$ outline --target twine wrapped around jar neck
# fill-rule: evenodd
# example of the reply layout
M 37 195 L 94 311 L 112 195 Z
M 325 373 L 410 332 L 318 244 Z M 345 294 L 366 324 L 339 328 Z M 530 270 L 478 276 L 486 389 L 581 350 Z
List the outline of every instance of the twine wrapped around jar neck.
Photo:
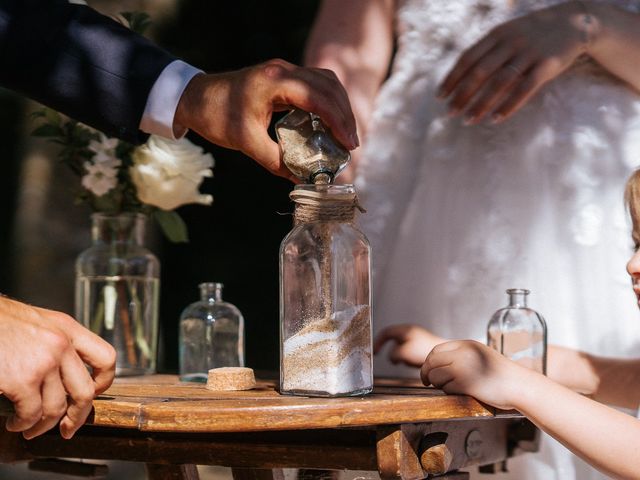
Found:
M 356 209 L 364 213 L 366 210 L 359 204 L 357 194 L 352 189 L 335 192 L 328 190 L 323 191 L 319 190 L 296 189 L 290 193 L 290 197 L 296 204 L 294 215 L 294 220 L 296 225 L 300 223 L 332 222 L 351 223 L 355 220 Z

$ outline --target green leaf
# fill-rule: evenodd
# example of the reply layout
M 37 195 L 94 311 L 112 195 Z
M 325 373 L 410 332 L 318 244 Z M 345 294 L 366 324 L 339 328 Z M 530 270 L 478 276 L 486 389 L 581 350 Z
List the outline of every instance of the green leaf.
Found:
M 158 209 L 154 212 L 153 216 L 158 223 L 161 229 L 168 240 L 174 243 L 185 243 L 189 241 L 188 236 L 187 226 L 177 212 Z
M 95 211 L 113 214 L 117 213 L 121 210 L 122 196 L 117 186 L 105 194 L 99 197 L 87 192 L 90 196 L 90 203 Z
M 30 113 L 30 118 L 35 119 L 42 118 L 46 117 L 46 114 L 45 109 L 40 109 L 42 110 L 37 110 Z
M 146 31 L 151 24 L 150 16 L 146 13 L 142 12 L 122 12 L 121 15 L 126 19 L 129 24 L 129 28 L 133 31 L 141 35 Z
M 64 135 L 64 132 L 62 128 L 58 126 L 50 124 L 43 124 L 38 127 L 32 131 L 31 135 L 38 137 L 55 137 Z
M 56 111 L 52 109 L 48 108 L 45 108 L 44 111 L 45 117 L 49 123 L 56 126 L 60 126 L 62 122 L 62 118 L 60 114 Z

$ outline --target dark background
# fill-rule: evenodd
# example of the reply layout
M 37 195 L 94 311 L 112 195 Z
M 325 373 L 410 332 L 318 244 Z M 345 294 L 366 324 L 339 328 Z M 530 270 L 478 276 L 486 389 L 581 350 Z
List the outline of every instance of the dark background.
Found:
M 287 196 L 293 184 L 273 176 L 242 154 L 211 145 L 191 133 L 188 138 L 212 153 L 215 159 L 214 178 L 206 180 L 201 190 L 214 196 L 212 207 L 186 206 L 178 210 L 189 227 L 190 244 L 176 245 L 164 241 L 154 250 L 162 264 L 160 317 L 161 321 L 159 371 L 177 372 L 177 326 L 180 313 L 185 306 L 199 299 L 198 282 L 215 281 L 224 283 L 223 298 L 237 306 L 244 314 L 246 331 L 246 365 L 259 370 L 274 370 L 278 368 L 278 250 L 280 242 L 291 226 L 291 205 Z M 160 21 L 154 18 L 153 39 L 163 47 L 197 67 L 209 72 L 234 70 L 273 58 L 281 58 L 299 65 L 306 37 L 318 4 L 316 0 L 237 0 L 233 1 L 180 1 L 174 14 Z M 16 206 L 16 188 L 24 135 L 24 100 L 0 90 L 0 152 L 2 167 L 0 182 L 0 291 L 12 295 L 14 286 L 12 268 L 15 248 L 9 244 Z M 73 208 L 71 196 L 68 204 L 58 207 L 64 209 Z

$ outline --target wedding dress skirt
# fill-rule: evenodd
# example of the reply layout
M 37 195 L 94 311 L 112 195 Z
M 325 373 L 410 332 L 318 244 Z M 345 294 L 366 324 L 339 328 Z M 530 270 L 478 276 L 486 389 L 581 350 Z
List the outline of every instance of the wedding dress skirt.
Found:
M 625 180 L 640 163 L 640 94 L 585 59 L 544 87 L 521 111 L 501 125 L 464 126 L 460 118 L 448 118 L 446 104 L 435 99 L 436 87 L 464 49 L 472 45 L 495 26 L 515 16 L 559 2 L 547 1 L 508 1 L 400 0 L 397 13 L 398 47 L 390 77 L 378 97 L 356 181 L 363 206 L 369 211 L 359 220 L 374 249 L 374 330 L 398 323 L 418 323 L 444 337 L 485 340 L 486 326 L 493 312 L 507 304 L 506 288 L 530 288 L 530 306 L 546 317 L 550 342 L 604 355 L 622 356 L 640 353 L 640 317 L 625 266 L 632 251 L 629 222 L 623 204 Z M 559 480 L 604 478 L 552 440 L 544 440 L 541 453 L 510 461 L 512 474 L 498 478 Z M 377 375 L 417 374 L 416 370 L 390 365 L 382 353 L 375 359 Z M 609 1 L 624 8 L 640 10 L 640 2 Z

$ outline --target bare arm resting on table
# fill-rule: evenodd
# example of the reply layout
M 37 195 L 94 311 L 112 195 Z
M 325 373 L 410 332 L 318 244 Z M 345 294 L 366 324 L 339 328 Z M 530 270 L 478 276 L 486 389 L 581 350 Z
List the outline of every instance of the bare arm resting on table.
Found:
M 8 430 L 22 433 L 27 438 L 32 438 L 52 428 L 60 421 L 60 431 L 63 437 L 70 438 L 85 421 L 91 410 L 94 396 L 106 390 L 113 380 L 115 369 L 115 351 L 107 342 L 84 328 L 73 319 L 64 313 L 34 307 L 0 296 L 0 391 L 14 404 L 15 414 L 9 418 L 6 425 Z M 92 375 L 86 370 L 85 363 L 93 368 Z
M 640 404 L 640 359 L 611 358 L 595 356 L 588 353 L 556 345 L 550 345 L 548 349 L 547 374 L 548 378 L 574 391 L 587 395 L 600 402 L 636 410 Z M 409 324 L 400 324 L 385 328 L 374 339 L 374 353 L 378 354 L 387 343 L 391 344 L 388 355 L 391 362 L 404 364 L 415 367 L 421 367 L 427 355 L 438 345 L 449 341 L 417 325 Z
M 515 363 L 488 347 L 477 342 L 467 340 L 443 343 L 435 347 L 427 358 L 420 373 L 425 384 L 432 384 L 448 393 L 467 394 L 498 408 L 518 410 L 573 452 L 602 472 L 615 478 L 640 479 L 640 422 L 635 418 L 608 407 L 574 392 L 542 375 Z

